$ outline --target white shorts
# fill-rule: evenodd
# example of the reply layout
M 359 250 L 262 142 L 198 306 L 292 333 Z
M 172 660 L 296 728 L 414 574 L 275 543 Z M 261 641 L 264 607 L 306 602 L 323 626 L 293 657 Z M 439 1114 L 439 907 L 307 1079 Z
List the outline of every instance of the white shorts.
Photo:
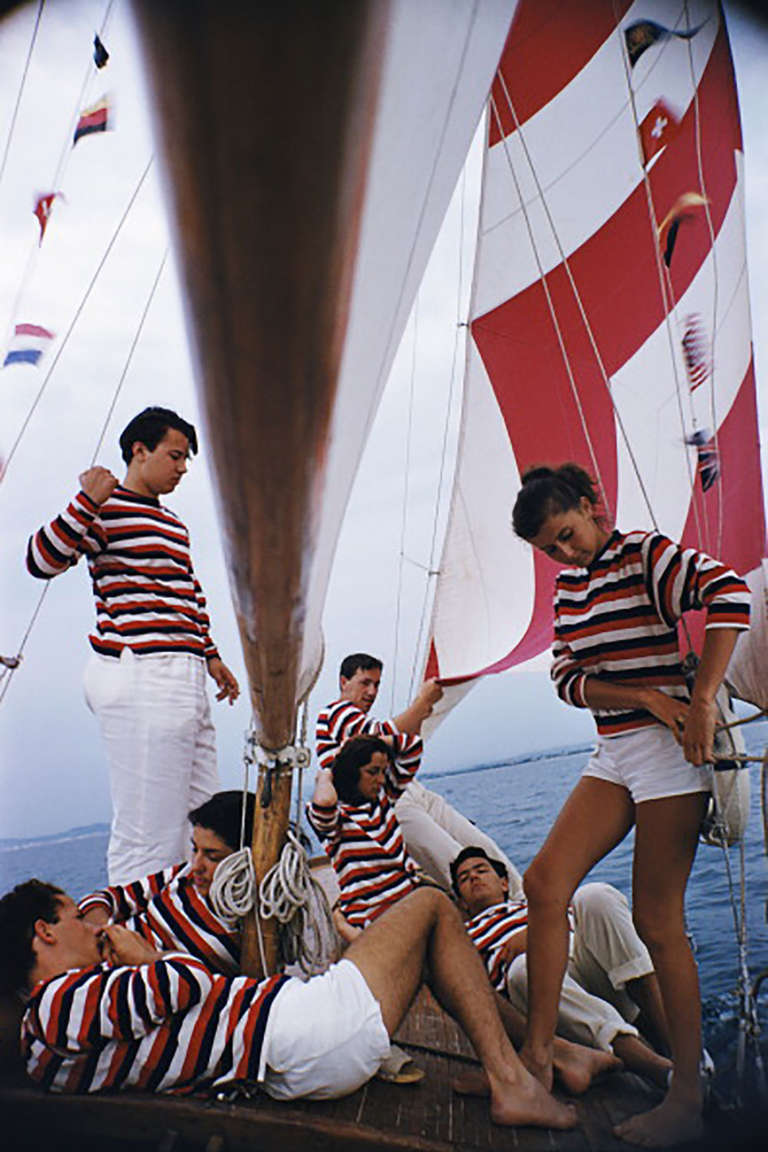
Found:
M 262 1088 L 272 1097 L 285 1100 L 301 1098 L 326 1099 L 340 1097 L 354 1091 L 374 1075 L 390 1050 L 390 1040 L 382 1019 L 380 1008 L 358 968 L 350 960 L 342 959 L 325 972 L 304 982 L 294 977 L 280 991 L 270 1012 L 262 1054 L 264 1069 Z
M 622 786 L 627 789 L 634 803 L 710 790 L 710 769 L 706 767 L 697 768 L 686 761 L 670 730 L 660 725 L 650 727 L 612 737 L 598 737 L 596 748 L 585 769 L 583 775 L 605 780 Z

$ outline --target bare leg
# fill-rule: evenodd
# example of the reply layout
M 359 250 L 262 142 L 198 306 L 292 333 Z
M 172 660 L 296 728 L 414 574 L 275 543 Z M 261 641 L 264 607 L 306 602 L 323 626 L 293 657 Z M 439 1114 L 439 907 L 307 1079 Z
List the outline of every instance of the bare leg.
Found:
M 669 1031 L 657 976 L 654 972 L 627 982 L 626 991 L 639 1008 L 641 1016 L 633 1022 L 661 1054 L 668 1055 L 670 1051 Z
M 586 775 L 575 786 L 542 847 L 526 873 L 524 881 L 529 913 L 527 949 L 529 1011 L 527 1035 L 520 1058 L 546 1088 L 551 1088 L 553 1076 L 553 1039 L 557 1023 L 560 991 L 566 967 L 568 942 L 567 906 L 578 884 L 591 867 L 624 838 L 634 822 L 634 807 L 626 788 Z
M 661 1055 L 636 1035 L 618 1034 L 611 1045 L 616 1056 L 620 1058 L 627 1070 L 632 1071 L 650 1080 L 654 1083 L 663 1088 L 667 1087 L 669 1073 L 673 1066 L 671 1060 Z
M 422 971 L 426 963 L 431 988 L 444 1007 L 459 1021 L 476 1049 L 490 1084 L 492 1120 L 501 1124 L 569 1128 L 577 1122 L 574 1110 L 552 1098 L 522 1065 L 504 1030 L 484 966 L 457 912 L 447 897 L 436 889 L 422 888 L 406 897 L 374 922 L 348 949 L 345 956 L 357 966 L 381 1008 L 382 1018 L 390 1036 L 395 1032 L 422 981 Z
M 669 1029 L 674 1072 L 669 1091 L 661 1105 L 647 1113 L 630 1118 L 616 1127 L 616 1133 L 627 1141 L 649 1147 L 661 1147 L 699 1138 L 702 1132 L 701 1112 L 702 1098 L 699 1070 L 701 1047 L 701 1014 L 697 970 L 684 930 L 684 892 L 696 849 L 699 827 L 706 805 L 706 793 L 696 793 L 645 802 L 637 806 L 637 829 L 633 875 L 633 908 L 636 925 L 650 952 L 658 979 Z

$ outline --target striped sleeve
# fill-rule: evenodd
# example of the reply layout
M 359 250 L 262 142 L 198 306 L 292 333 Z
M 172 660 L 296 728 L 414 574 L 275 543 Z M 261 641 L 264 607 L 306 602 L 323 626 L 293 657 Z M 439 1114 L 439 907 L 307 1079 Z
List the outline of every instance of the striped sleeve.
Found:
M 556 597 L 555 604 L 555 638 L 552 651 L 553 658 L 550 674 L 558 695 L 565 703 L 578 708 L 588 708 L 584 693 L 587 676 L 574 656 L 567 642 L 560 636 L 558 620 L 558 606 Z
M 421 737 L 403 733 L 399 733 L 393 737 L 394 762 L 389 763 L 385 772 L 385 778 L 384 787 L 387 794 L 392 800 L 397 800 L 413 779 L 420 765 L 423 749 L 423 743 Z
M 338 803 L 331 805 L 321 805 L 313 801 L 306 805 L 307 818 L 311 826 L 322 842 L 331 842 L 339 829 L 339 812 Z
M 87 1050 L 98 1040 L 136 1040 L 146 1035 L 173 1015 L 201 1002 L 211 989 L 213 978 L 202 963 L 183 953 L 172 953 L 155 962 L 139 966 L 122 966 L 109 970 L 102 967 L 71 971 L 48 982 L 36 1006 L 37 1021 L 43 1040 L 47 1045 L 72 1052 Z
M 198 618 L 204 641 L 204 656 L 206 660 L 220 658 L 218 650 L 210 635 L 210 618 L 207 611 L 207 602 L 201 586 L 196 576 L 192 572 L 194 591 L 199 613 Z
M 706 628 L 734 628 L 738 630 L 748 630 L 750 613 L 750 595 L 748 585 L 734 571 L 705 554 L 689 548 L 685 549 L 660 534 L 651 534 L 643 541 L 643 556 L 648 592 L 661 618 L 672 627 L 687 610 L 705 608 L 707 613 Z
M 99 507 L 81 490 L 63 512 L 49 524 L 43 526 L 29 539 L 26 558 L 27 570 L 36 578 L 49 579 L 59 574 L 75 564 L 81 555 L 99 553 L 106 545 L 106 535 L 99 519 Z
M 123 922 L 132 916 L 146 911 L 151 900 L 167 886 L 186 865 L 181 863 L 125 885 L 114 885 L 87 895 L 79 901 L 78 908 L 84 914 L 97 907 L 105 908 L 116 922 Z
M 348 700 L 340 700 L 333 703 L 319 713 L 316 726 L 316 755 L 321 768 L 330 768 L 342 744 L 352 737 L 362 735 L 397 735 L 398 730 L 391 720 L 378 721 L 367 717 L 365 712 Z

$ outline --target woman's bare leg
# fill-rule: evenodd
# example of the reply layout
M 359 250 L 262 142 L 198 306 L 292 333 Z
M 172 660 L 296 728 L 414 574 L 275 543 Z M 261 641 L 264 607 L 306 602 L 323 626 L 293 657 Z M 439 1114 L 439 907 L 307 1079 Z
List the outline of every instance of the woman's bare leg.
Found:
M 444 1007 L 459 1021 L 475 1048 L 490 1082 L 491 1116 L 499 1124 L 569 1128 L 577 1122 L 574 1110 L 554 1099 L 523 1067 L 504 1030 L 485 968 L 454 906 L 441 891 L 424 887 L 404 898 L 373 923 L 348 949 L 345 956 L 357 966 L 381 1008 L 382 1018 L 390 1036 L 395 1032 L 422 981 L 422 972 L 426 966 L 431 988 Z
M 528 1030 L 520 1056 L 527 1068 L 550 1090 L 553 1079 L 553 1040 L 557 1023 L 560 991 L 567 963 L 568 945 L 567 906 L 578 884 L 591 867 L 624 838 L 634 822 L 634 807 L 626 789 L 618 785 L 585 775 L 580 779 L 566 802 L 544 844 L 525 874 L 524 883 L 528 904 L 527 968 L 528 972 Z
M 665 1009 L 674 1070 L 669 1092 L 660 1106 L 617 1125 L 616 1133 L 627 1141 L 649 1147 L 659 1147 L 698 1138 L 702 1130 L 701 1116 L 702 1096 L 699 1069 L 701 1050 L 701 1012 L 697 968 L 686 936 L 684 920 L 684 893 L 697 846 L 699 827 L 707 804 L 705 792 L 638 803 L 636 813 L 637 826 L 633 874 L 633 913 L 636 926 L 651 954 Z

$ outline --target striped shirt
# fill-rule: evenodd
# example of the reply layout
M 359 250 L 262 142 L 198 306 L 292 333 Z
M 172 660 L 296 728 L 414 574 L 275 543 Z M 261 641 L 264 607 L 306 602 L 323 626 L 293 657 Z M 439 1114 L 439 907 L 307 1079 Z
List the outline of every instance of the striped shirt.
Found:
M 84 554 L 87 559 L 96 606 L 96 627 L 89 639 L 93 649 L 102 655 L 119 656 L 125 646 L 137 654 L 188 653 L 208 659 L 219 655 L 210 637 L 205 597 L 192 569 L 188 531 L 178 517 L 155 498 L 140 496 L 119 485 L 100 507 L 81 490 L 61 515 L 30 537 L 27 552 L 27 568 L 33 576 L 47 580 L 70 568 Z
M 555 635 L 551 674 L 560 698 L 577 707 L 586 707 L 585 684 L 592 675 L 618 684 L 651 686 L 681 700 L 689 700 L 678 644 L 677 624 L 682 614 L 691 609 L 707 608 L 706 628 L 749 628 L 750 596 L 746 583 L 723 564 L 693 549 L 684 549 L 660 534 L 638 531 L 625 534 L 614 531 L 599 554 L 587 568 L 563 570 L 557 577 L 555 596 Z M 613 736 L 659 723 L 650 713 L 642 709 L 592 709 L 600 736 Z
M 396 736 L 399 730 L 391 720 L 378 721 L 368 717 L 366 713 L 355 704 L 345 699 L 340 699 L 330 704 L 319 713 L 316 724 L 315 745 L 317 758 L 321 768 L 331 768 L 335 757 L 341 746 L 346 740 L 358 735 L 383 735 Z
M 480 953 L 494 989 L 506 995 L 507 987 L 507 974 L 511 961 L 504 956 L 504 947 L 515 933 L 527 928 L 528 920 L 528 905 L 526 899 L 504 900 L 488 907 L 465 922 L 465 927 L 470 937 Z M 572 935 L 574 927 L 572 910 L 569 906 L 568 913 L 569 927 Z
M 61 1092 L 96 1092 L 108 1089 L 133 1089 L 151 1092 L 197 1092 L 234 1081 L 255 1081 L 262 1077 L 261 1052 L 270 1008 L 287 978 L 281 974 L 260 982 L 245 976 L 231 977 L 211 974 L 202 962 L 182 953 L 168 953 L 160 960 L 139 966 L 119 966 L 111 969 L 105 964 L 72 970 L 35 985 L 22 1020 L 22 1046 L 28 1074 L 46 1089 Z
M 181 950 L 204 962 L 211 971 L 231 975 L 240 972 L 240 934 L 237 921 L 225 921 L 213 912 L 205 899 L 198 893 L 191 876 L 191 865 L 187 863 L 174 866 L 127 885 L 115 885 L 88 895 L 79 902 L 81 912 L 86 913 L 95 908 L 104 908 L 113 923 L 123 924 L 140 935 L 159 951 Z
M 313 802 L 307 806 L 308 819 L 320 839 L 336 873 L 340 889 L 339 904 L 344 917 L 354 926 L 364 927 L 391 905 L 413 890 L 418 884 L 417 867 L 407 851 L 393 805 L 412 779 L 420 763 L 422 744 L 420 736 L 396 735 L 397 749 L 395 764 L 388 764 L 377 801 L 357 804 L 338 802 L 327 807 Z

